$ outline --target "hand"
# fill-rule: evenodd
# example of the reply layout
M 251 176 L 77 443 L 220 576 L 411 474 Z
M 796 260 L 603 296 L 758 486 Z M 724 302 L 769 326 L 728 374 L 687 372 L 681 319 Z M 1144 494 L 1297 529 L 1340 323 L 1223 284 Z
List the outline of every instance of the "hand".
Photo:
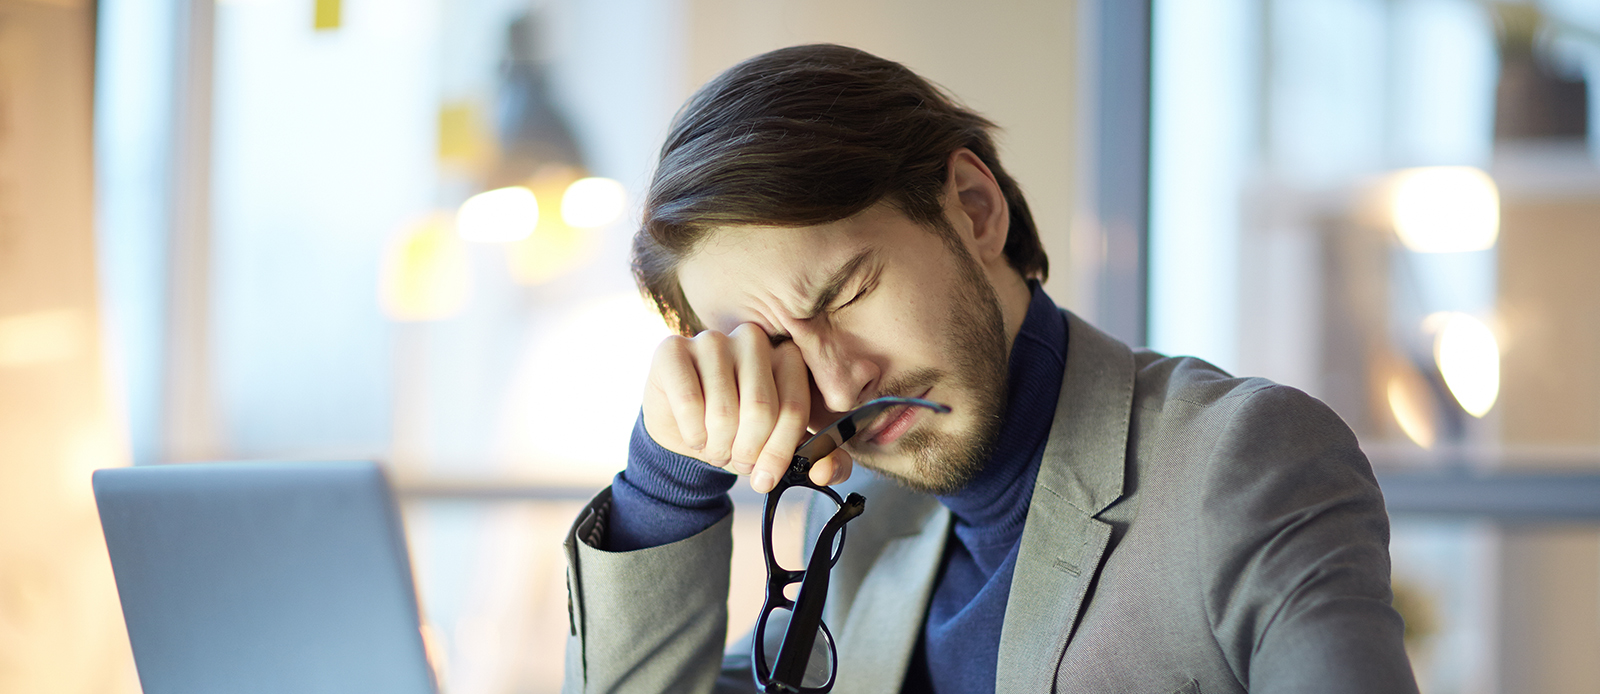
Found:
M 752 490 L 766 494 L 786 471 L 796 448 L 809 436 L 807 429 L 812 395 L 808 371 L 798 347 L 788 340 L 775 346 L 761 327 L 746 322 L 728 334 L 707 330 L 692 338 L 669 336 L 656 349 L 644 395 L 643 413 L 646 430 L 654 441 L 666 449 L 735 473 L 749 475 Z M 851 459 L 841 448 L 813 465 L 809 476 L 816 484 L 834 484 L 850 475 Z

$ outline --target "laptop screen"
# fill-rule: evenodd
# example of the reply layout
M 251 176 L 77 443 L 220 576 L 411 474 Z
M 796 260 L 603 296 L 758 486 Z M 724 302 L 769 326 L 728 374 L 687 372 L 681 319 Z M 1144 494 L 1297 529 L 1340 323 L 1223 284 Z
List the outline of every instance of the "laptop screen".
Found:
M 95 494 L 141 683 L 146 694 L 293 692 L 431 694 L 437 690 L 425 656 L 409 559 L 396 506 L 381 468 L 370 462 L 220 463 L 149 466 L 98 470 L 94 476 Z

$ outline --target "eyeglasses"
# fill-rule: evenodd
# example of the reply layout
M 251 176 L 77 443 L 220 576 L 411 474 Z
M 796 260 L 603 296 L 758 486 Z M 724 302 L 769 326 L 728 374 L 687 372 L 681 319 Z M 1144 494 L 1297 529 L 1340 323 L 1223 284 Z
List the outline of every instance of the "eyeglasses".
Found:
M 765 601 L 758 618 L 752 646 L 752 661 L 757 687 L 761 692 L 819 694 L 831 691 L 837 672 L 837 652 L 833 637 L 821 619 L 832 569 L 842 554 L 846 524 L 865 510 L 865 498 L 854 492 L 843 498 L 833 488 L 812 483 L 808 474 L 813 463 L 832 453 L 883 412 L 898 406 L 921 407 L 945 414 L 951 410 L 948 406 L 915 398 L 886 397 L 875 399 L 848 413 L 813 436 L 797 449 L 785 474 L 766 495 L 762 531 L 768 580 Z M 822 527 L 804 569 L 788 569 L 778 563 L 773 552 L 772 532 L 776 510 L 785 491 L 803 489 L 823 494 L 836 505 L 835 513 Z M 799 588 L 793 600 L 784 593 L 788 587 L 798 582 Z

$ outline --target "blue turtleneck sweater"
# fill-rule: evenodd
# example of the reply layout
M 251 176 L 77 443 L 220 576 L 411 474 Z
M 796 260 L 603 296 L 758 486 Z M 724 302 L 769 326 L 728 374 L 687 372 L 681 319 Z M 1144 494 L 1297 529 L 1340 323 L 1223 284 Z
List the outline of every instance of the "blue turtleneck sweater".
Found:
M 953 515 L 952 530 L 941 564 L 925 622 L 905 678 L 904 692 L 992 692 L 996 679 L 997 654 L 1008 594 L 1026 515 L 1060 389 L 1067 347 L 1066 319 L 1037 284 L 1031 282 L 1032 300 L 1010 352 L 1007 407 L 990 459 L 976 478 L 959 493 L 938 497 Z M 615 477 L 606 543 L 608 550 L 620 551 L 657 546 L 687 538 L 715 524 L 732 509 L 727 494 L 736 476 L 661 448 L 646 434 L 641 418 L 633 431 L 628 468 Z
M 952 527 L 923 628 L 903 685 L 903 692 L 992 692 L 995 686 L 998 649 L 1008 596 L 1023 528 L 1061 387 L 1067 346 L 1065 317 L 1036 284 L 1028 312 L 1010 352 L 1007 407 L 991 456 L 981 473 L 962 491 L 939 499 L 952 513 Z

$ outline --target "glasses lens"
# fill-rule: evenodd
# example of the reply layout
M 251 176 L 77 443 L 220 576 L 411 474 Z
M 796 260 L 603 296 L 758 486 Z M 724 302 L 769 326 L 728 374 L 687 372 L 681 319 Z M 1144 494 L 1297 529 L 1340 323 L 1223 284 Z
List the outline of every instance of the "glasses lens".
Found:
M 789 571 L 803 571 L 807 566 L 811 556 L 804 549 L 816 540 L 814 533 L 839 509 L 839 505 L 826 495 L 816 490 L 804 487 L 790 487 L 781 494 L 777 513 L 774 518 L 773 537 L 774 558 L 781 567 Z M 837 558 L 842 542 L 841 536 L 836 533 L 832 540 L 831 557 Z M 811 530 L 807 530 L 806 518 L 809 510 Z M 790 546 L 786 539 L 798 542 Z
M 831 642 L 826 632 L 819 626 L 809 653 L 800 687 L 815 688 L 824 686 L 832 676 L 834 666 Z M 792 612 L 783 608 L 777 608 L 772 611 L 766 623 L 760 643 L 763 658 L 770 673 L 776 666 L 778 657 Z

